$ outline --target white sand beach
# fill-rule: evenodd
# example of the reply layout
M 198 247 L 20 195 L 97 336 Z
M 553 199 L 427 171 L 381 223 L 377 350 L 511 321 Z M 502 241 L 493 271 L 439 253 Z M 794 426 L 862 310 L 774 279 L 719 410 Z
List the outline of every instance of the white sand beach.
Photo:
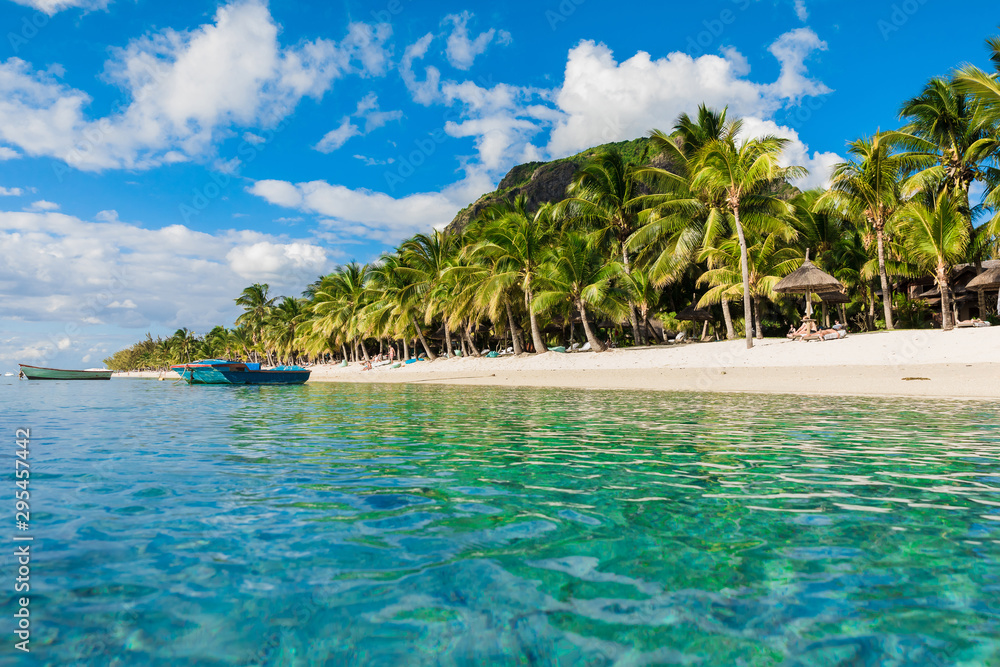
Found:
M 447 384 L 667 391 L 743 392 L 822 395 L 908 396 L 971 399 L 1000 399 L 1000 327 L 955 329 L 951 331 L 913 330 L 851 334 L 842 340 L 804 342 L 772 338 L 756 341 L 753 350 L 746 349 L 744 340 L 690 343 L 610 350 L 604 352 L 550 353 L 543 355 L 456 358 L 417 362 L 394 369 L 387 365 L 364 371 L 361 364 L 312 366 L 311 382 Z M 153 378 L 176 379 L 173 373 L 134 372 L 115 374 L 117 378 Z
M 789 393 L 820 395 L 918 396 L 978 399 L 1000 399 L 1000 327 L 949 330 L 915 330 L 853 334 L 842 340 L 810 342 L 770 339 L 756 342 L 753 350 L 747 350 L 743 340 L 610 350 L 603 353 L 554 353 L 493 358 L 457 358 L 418 362 L 395 369 L 385 366 L 366 371 L 357 363 L 344 368 L 333 365 L 314 366 L 311 381 L 446 384 L 648 390 Z

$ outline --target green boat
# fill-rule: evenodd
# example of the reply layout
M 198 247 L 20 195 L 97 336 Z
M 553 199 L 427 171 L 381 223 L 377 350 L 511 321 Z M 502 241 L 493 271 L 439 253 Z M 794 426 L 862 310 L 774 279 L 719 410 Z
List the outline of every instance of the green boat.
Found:
M 109 370 L 76 370 L 56 369 L 32 366 L 23 364 L 19 364 L 23 376 L 30 380 L 110 380 L 113 371 Z

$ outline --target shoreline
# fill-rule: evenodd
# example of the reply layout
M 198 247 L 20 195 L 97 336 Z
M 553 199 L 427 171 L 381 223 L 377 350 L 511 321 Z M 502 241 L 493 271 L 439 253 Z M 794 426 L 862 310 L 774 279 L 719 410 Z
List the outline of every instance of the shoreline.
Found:
M 775 339 L 756 340 L 754 349 L 748 351 L 743 340 L 616 349 L 601 353 L 554 353 L 493 358 L 466 357 L 416 362 L 394 370 L 386 366 L 363 372 L 360 364 L 310 366 L 313 372 L 309 382 L 327 382 L 449 385 L 692 392 L 725 392 L 845 396 L 885 396 L 987 400 L 1000 398 L 1000 327 L 954 330 L 913 330 L 851 334 L 843 340 L 806 342 Z M 135 372 L 115 378 L 173 378 L 170 373 Z

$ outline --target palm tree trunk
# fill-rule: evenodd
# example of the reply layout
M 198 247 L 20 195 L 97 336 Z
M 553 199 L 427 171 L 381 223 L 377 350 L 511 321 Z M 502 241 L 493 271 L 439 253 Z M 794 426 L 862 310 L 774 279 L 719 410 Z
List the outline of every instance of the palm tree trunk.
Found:
M 411 322 L 415 328 L 419 339 L 430 361 L 436 360 L 437 356 L 433 352 L 429 346 L 415 318 L 411 314 Z
M 744 297 L 744 311 L 745 315 L 746 343 L 747 349 L 752 349 L 753 345 L 753 334 L 750 324 L 752 309 L 749 281 L 748 252 L 747 245 L 742 225 L 740 220 L 738 207 L 733 207 L 735 225 L 740 245 L 741 269 Z
M 588 321 L 586 310 L 582 300 L 577 300 L 576 304 L 581 316 L 583 327 L 588 341 L 592 349 L 596 352 L 603 352 L 606 348 L 595 335 L 592 330 Z
M 886 269 L 884 242 L 884 233 L 882 225 L 876 225 L 877 248 L 879 271 L 881 284 L 883 305 L 887 330 L 893 330 L 894 326 L 892 316 L 891 297 Z
M 505 300 L 505 306 L 508 319 L 508 323 L 512 339 L 512 345 L 515 356 L 523 353 L 523 349 L 521 345 L 518 328 L 515 321 L 509 300 Z
M 734 328 L 728 300 L 723 297 L 721 303 L 726 329 L 726 339 L 731 340 L 735 338 L 735 332 Z
M 403 348 L 403 361 L 404 361 L 410 358 L 409 351 L 409 347 L 405 335 L 402 340 Z
M 705 320 L 703 324 L 703 329 L 700 338 L 701 342 L 706 340 L 709 322 L 708 320 Z
M 760 306 L 761 300 L 760 296 L 754 296 L 753 300 L 754 306 L 754 321 L 756 336 L 757 339 L 763 339 L 761 316 L 760 315 Z
M 525 284 L 525 304 L 529 314 L 532 339 L 535 348 L 536 354 L 547 353 L 548 349 L 542 336 L 537 319 L 537 315 L 531 308 L 533 297 L 530 288 L 530 277 Z
M 947 271 L 943 263 L 939 263 L 937 269 L 937 277 L 941 299 L 942 326 L 942 330 L 947 331 L 954 328 L 951 311 L 951 301 L 949 289 Z
M 444 326 L 446 347 L 446 351 L 449 358 L 453 356 L 453 349 L 451 337 L 449 328 L 446 320 L 443 325 Z
M 633 329 L 634 343 L 638 346 L 643 344 L 641 333 L 639 327 L 635 303 L 630 299 L 628 302 L 630 323 Z M 622 243 L 622 252 L 623 262 L 626 274 L 631 276 L 631 272 L 630 259 L 624 243 Z

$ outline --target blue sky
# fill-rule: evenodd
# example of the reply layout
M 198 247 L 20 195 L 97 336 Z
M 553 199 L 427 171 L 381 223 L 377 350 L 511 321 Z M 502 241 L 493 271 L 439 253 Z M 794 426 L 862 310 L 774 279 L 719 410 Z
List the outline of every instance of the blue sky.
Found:
M 215 324 L 231 325 L 237 311 L 232 299 L 250 282 L 269 282 L 275 294 L 293 294 L 340 262 L 370 260 L 408 235 L 446 225 L 458 210 L 493 188 L 509 168 L 524 161 L 562 157 L 600 143 L 643 136 L 652 127 L 669 129 L 677 115 L 704 101 L 746 118 L 747 133 L 775 132 L 793 139 L 785 160 L 811 169 L 801 187 L 822 185 L 850 139 L 897 125 L 898 106 L 927 80 L 965 62 L 988 66 L 983 40 L 1000 25 L 1000 9 L 992 2 L 769 0 L 624 5 L 583 0 L 481 4 L 403 0 L 334 3 L 246 0 L 236 2 L 117 0 L 0 0 L 0 167 L 0 370 L 17 362 L 86 367 L 146 334 L 168 335 L 182 325 L 202 334 Z

